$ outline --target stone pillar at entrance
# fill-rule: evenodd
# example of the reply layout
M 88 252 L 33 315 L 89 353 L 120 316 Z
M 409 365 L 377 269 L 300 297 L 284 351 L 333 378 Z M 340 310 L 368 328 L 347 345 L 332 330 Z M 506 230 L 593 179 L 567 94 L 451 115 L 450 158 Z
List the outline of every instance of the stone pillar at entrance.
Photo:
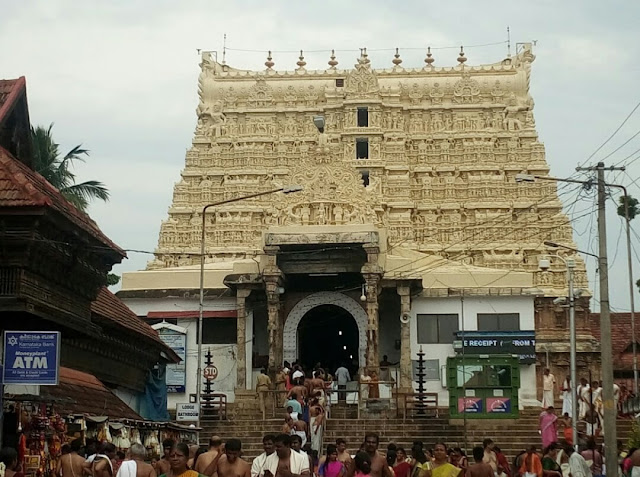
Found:
M 379 323 L 378 314 L 379 309 L 378 298 L 382 270 L 378 263 L 379 248 L 377 244 L 367 244 L 362 247 L 367 252 L 368 260 L 362 268 L 362 274 L 365 280 L 366 292 L 366 305 L 368 318 L 367 335 L 366 366 L 369 371 L 375 371 L 379 377 L 379 363 L 378 340 Z
M 283 351 L 282 330 L 282 321 L 280 315 L 281 308 L 280 297 L 280 290 L 283 274 L 277 265 L 276 258 L 279 247 L 275 246 L 266 246 L 264 249 L 267 255 L 267 265 L 263 273 L 266 288 L 268 315 L 269 362 L 269 374 L 274 376 L 277 371 L 278 366 L 282 364 Z
M 401 321 L 401 344 L 400 367 L 400 373 L 399 386 L 403 391 L 408 392 L 412 390 L 412 371 L 411 352 L 410 329 L 410 322 L 408 319 L 407 322 Z M 411 306 L 410 284 L 397 284 L 397 292 L 400 296 L 401 302 L 401 307 L 400 312 L 402 317 L 409 315 Z
M 250 289 L 238 287 L 236 295 L 237 307 L 237 378 L 236 389 L 246 389 L 246 304 L 246 298 L 250 295 L 251 291 Z

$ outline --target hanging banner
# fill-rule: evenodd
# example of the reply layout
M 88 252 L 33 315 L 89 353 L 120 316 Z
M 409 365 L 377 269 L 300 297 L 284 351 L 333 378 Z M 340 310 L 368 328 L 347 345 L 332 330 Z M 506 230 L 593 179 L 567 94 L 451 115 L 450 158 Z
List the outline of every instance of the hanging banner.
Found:
M 34 331 L 4 331 L 4 351 L 3 360 L 4 366 L 2 375 L 3 384 L 30 385 L 57 385 L 59 377 L 60 332 Z
M 168 364 L 166 367 L 166 384 L 168 393 L 184 393 L 186 388 L 186 334 L 167 329 L 159 329 L 159 338 L 176 353 L 181 358 L 181 362 L 176 364 Z

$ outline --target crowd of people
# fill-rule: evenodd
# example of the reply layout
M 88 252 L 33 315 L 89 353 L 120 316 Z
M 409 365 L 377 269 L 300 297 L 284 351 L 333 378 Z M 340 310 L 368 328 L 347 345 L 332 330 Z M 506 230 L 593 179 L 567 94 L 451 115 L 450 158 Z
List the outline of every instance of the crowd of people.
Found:
M 206 449 L 167 440 L 163 442 L 164 456 L 158 460 L 148 461 L 145 448 L 137 444 L 132 446 L 124 460 L 119 463 L 111 448 L 105 445 L 89 456 L 76 441 L 61 463 L 58 473 L 60 477 L 280 477 L 599 477 L 605 475 L 606 469 L 603 455 L 593 439 L 582 452 L 576 452 L 573 446 L 553 443 L 539 453 L 534 445 L 522 451 L 510 462 L 492 439 L 485 439 L 482 446 L 474 446 L 470 458 L 460 447 L 449 447 L 442 441 L 428 448 L 420 441 L 414 441 L 408 453 L 403 447 L 390 443 L 384 452 L 379 449 L 380 439 L 376 433 L 367 433 L 357 451 L 350 452 L 345 439 L 338 439 L 335 444 L 329 444 L 321 456 L 306 452 L 302 447 L 300 437 L 284 434 L 266 435 L 263 439 L 263 452 L 250 463 L 242 458 L 242 442 L 236 438 L 224 441 L 218 436 L 212 437 Z M 640 476 L 640 449 L 631 449 L 626 453 L 619 451 L 619 475 L 634 477 Z M 0 459 L 6 466 L 5 477 L 23 477 L 17 468 L 17 455 L 13 449 L 2 449 Z
M 572 420 L 573 406 L 576 406 L 578 420 L 576 424 L 579 439 L 584 443 L 591 438 L 596 438 L 603 435 L 604 410 L 602 381 L 592 381 L 591 383 L 585 378 L 580 378 L 580 384 L 574 389 L 571 382 L 571 378 L 567 376 L 560 387 L 562 402 L 562 410 L 559 417 L 554 407 L 555 391 L 557 384 L 555 377 L 549 369 L 545 369 L 543 375 L 543 396 L 542 403 L 543 411 L 540 417 L 540 431 L 544 448 L 553 442 L 556 442 L 558 430 L 562 430 L 565 441 L 569 444 L 573 444 L 572 427 Z M 622 402 L 631 395 L 625 389 L 614 382 L 613 388 L 614 408 L 620 412 Z
M 329 444 L 321 455 L 304 450 L 300 436 L 283 433 L 278 435 L 265 435 L 262 441 L 264 451 L 250 463 L 242 458 L 242 442 L 236 438 L 224 441 L 216 435 L 210 439 L 208 449 L 168 439 L 163 442 L 164 455 L 159 459 L 149 459 L 145 447 L 139 444 L 132 445 L 126 456 L 118 455 L 113 445 L 106 443 L 92 449 L 91 445 L 84 447 L 80 440 L 73 441 L 65 451 L 55 475 L 61 477 L 339 477 L 600 477 L 606 475 L 606 464 L 602 451 L 593 439 L 589 439 L 583 451 L 577 453 L 573 446 L 553 442 L 539 453 L 534 445 L 522 451 L 510 462 L 498 446 L 490 439 L 485 439 L 482 446 L 474 446 L 470 458 L 460 447 L 449 447 L 443 442 L 436 442 L 431 448 L 418 441 L 414 441 L 408 453 L 403 447 L 390 443 L 384 452 L 379 449 L 380 439 L 376 433 L 367 433 L 357 451 L 350 452 L 345 439 L 339 439 L 333 444 Z M 640 477 L 640 449 L 631 449 L 624 453 L 620 447 L 616 464 L 622 477 Z M 0 450 L 0 461 L 4 467 L 4 477 L 25 477 L 19 468 L 17 452 L 10 447 Z

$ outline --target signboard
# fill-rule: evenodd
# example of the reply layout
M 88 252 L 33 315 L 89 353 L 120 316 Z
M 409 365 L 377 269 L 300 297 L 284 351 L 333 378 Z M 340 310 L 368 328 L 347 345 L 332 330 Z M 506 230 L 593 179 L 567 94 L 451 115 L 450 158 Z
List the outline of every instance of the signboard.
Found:
M 483 412 L 483 402 L 482 398 L 470 397 L 461 398 L 458 399 L 458 413 L 470 413 L 474 414 Z
M 203 372 L 204 378 L 209 381 L 215 380 L 217 378 L 218 374 L 218 369 L 213 365 L 208 365 L 204 368 Z
M 457 340 L 453 346 L 460 355 L 464 349 L 464 354 L 481 355 L 517 355 L 521 364 L 535 364 L 536 360 L 535 347 L 535 331 L 503 331 L 499 332 L 485 331 L 470 331 L 462 332 L 458 331 L 456 334 Z
M 4 335 L 3 384 L 32 385 L 58 385 L 59 371 L 60 332 L 32 331 L 5 331 Z
M 198 403 L 177 403 L 176 406 L 176 420 L 180 422 L 195 422 L 199 420 Z
M 181 358 L 181 362 L 176 364 L 174 363 L 166 365 L 166 384 L 168 393 L 184 393 L 186 389 L 186 334 L 167 329 L 159 329 L 159 338 L 176 353 Z
M 494 397 L 490 398 L 486 398 L 486 407 L 488 413 L 511 413 L 511 399 L 507 398 L 499 397 Z

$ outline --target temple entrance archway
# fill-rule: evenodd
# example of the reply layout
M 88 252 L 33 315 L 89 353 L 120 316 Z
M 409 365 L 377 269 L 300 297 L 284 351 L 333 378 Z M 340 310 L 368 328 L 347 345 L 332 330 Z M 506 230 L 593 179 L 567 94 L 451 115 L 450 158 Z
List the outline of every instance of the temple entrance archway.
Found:
M 307 296 L 296 304 L 288 315 L 284 325 L 283 334 L 283 350 L 284 360 L 291 362 L 298 360 L 315 360 L 312 365 L 319 360 L 328 366 L 337 359 L 329 355 L 336 346 L 342 347 L 342 351 L 348 351 L 347 357 L 353 355 L 355 361 L 359 367 L 365 366 L 366 336 L 368 317 L 361 305 L 351 297 L 337 292 L 318 292 Z M 334 342 L 333 344 L 323 343 L 320 339 Z M 348 350 L 343 350 L 346 345 Z M 339 335 L 340 330 L 343 334 Z
M 302 364 L 305 369 L 312 369 L 316 363 L 321 363 L 326 370 L 332 373 L 343 363 L 353 374 L 359 366 L 359 333 L 356 321 L 348 311 L 336 305 L 324 304 L 311 309 L 303 317 L 298 325 L 297 336 L 298 361 Z

